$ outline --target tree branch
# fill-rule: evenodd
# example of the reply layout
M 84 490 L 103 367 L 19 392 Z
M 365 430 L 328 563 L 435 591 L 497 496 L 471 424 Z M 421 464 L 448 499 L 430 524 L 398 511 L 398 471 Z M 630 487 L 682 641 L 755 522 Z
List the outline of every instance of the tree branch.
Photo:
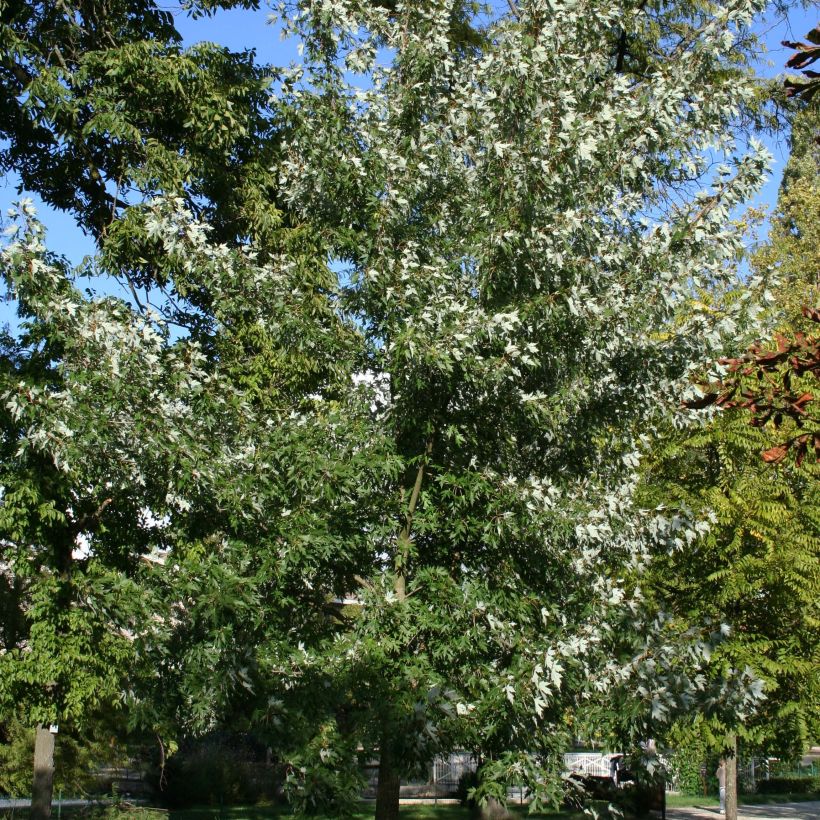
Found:
M 427 441 L 424 453 L 418 468 L 407 511 L 404 525 L 398 539 L 398 549 L 396 557 L 396 576 L 395 591 L 399 600 L 404 600 L 406 596 L 406 568 L 409 556 L 411 541 L 411 535 L 413 518 L 420 494 L 428 459 L 432 453 L 433 439 L 432 433 Z

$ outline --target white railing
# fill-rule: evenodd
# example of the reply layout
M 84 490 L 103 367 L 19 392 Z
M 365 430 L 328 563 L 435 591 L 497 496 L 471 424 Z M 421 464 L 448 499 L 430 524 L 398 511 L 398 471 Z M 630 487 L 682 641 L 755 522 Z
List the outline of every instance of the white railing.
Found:
M 445 757 L 438 757 L 433 760 L 431 775 L 431 783 L 435 786 L 454 791 L 465 773 L 474 772 L 477 768 L 477 763 L 471 754 L 462 752 L 463 753 L 454 753 Z
M 565 769 L 570 772 L 596 777 L 611 777 L 610 763 L 612 754 L 590 753 L 566 753 L 564 756 Z
M 448 756 L 436 757 L 431 766 L 430 782 L 443 787 L 455 787 L 463 775 L 468 772 L 474 772 L 477 768 L 477 761 L 468 753 L 454 753 Z M 611 776 L 610 762 L 612 755 L 597 753 L 568 753 L 563 756 L 566 771 L 588 776 L 607 778 Z

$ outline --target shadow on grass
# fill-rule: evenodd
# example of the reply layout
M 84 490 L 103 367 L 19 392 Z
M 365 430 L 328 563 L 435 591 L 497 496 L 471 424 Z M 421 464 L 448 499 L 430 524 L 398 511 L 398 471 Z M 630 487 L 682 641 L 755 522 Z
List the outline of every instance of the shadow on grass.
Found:
M 202 808 L 169 812 L 169 820 L 272 820 L 270 818 L 297 817 L 285 807 L 254 807 Z M 469 809 L 460 806 L 412 805 L 401 805 L 400 816 L 409 820 L 471 820 L 474 816 Z M 543 818 L 545 820 L 580 820 L 586 816 L 576 812 L 563 812 L 528 814 L 526 806 L 510 806 L 511 812 L 517 817 Z M 353 815 L 352 820 L 373 820 L 375 808 L 373 804 L 362 804 L 361 808 Z M 312 820 L 339 820 L 335 815 L 312 815 Z

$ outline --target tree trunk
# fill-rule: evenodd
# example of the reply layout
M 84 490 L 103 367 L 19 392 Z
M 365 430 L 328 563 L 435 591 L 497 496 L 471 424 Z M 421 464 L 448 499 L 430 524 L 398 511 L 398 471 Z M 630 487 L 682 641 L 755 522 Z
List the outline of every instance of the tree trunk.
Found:
M 726 815 L 725 813 L 726 820 L 737 820 L 738 814 L 737 763 L 737 740 L 735 735 L 732 735 L 725 760 L 726 768 Z
M 54 770 L 54 754 L 55 738 L 48 728 L 38 726 L 35 737 L 34 764 L 34 772 L 32 792 L 31 820 L 49 820 L 51 812 Z
M 477 820 L 510 820 L 513 816 L 509 811 L 505 805 L 495 798 L 488 798 L 483 805 L 470 801 L 472 807 L 471 816 Z M 479 758 L 479 765 L 476 773 L 478 782 L 481 781 L 482 773 L 485 763 L 484 758 Z
M 380 745 L 380 756 L 376 803 L 375 820 L 399 820 L 400 773 L 395 764 L 394 756 L 389 742 L 385 738 Z
M 505 806 L 497 800 L 493 798 L 489 798 L 483 806 L 480 806 L 474 814 L 479 820 L 510 820 L 513 816 Z

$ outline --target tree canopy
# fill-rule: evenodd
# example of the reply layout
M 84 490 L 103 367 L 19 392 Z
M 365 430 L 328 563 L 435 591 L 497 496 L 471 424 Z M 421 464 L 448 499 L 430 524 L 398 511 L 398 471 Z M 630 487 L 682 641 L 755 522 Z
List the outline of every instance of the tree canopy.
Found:
M 4 347 L 3 572 L 20 605 L 0 656 L 0 703 L 25 702 L 36 721 L 81 717 L 101 699 L 130 703 L 132 716 L 154 726 L 204 730 L 226 720 L 253 720 L 293 765 L 289 788 L 302 801 L 339 800 L 360 756 L 380 756 L 379 817 L 395 811 L 399 776 L 455 745 L 477 751 L 487 760 L 478 795 L 501 795 L 505 781 L 525 779 L 539 799 L 554 800 L 564 786 L 554 762 L 590 705 L 616 685 L 631 686 L 643 707 L 632 729 L 644 733 L 707 683 L 695 674 L 706 650 L 696 642 L 685 665 L 662 617 L 646 607 L 637 574 L 658 542 L 695 536 L 697 528 L 636 505 L 640 452 L 690 385 L 690 374 L 722 353 L 725 337 L 743 337 L 756 314 L 752 296 L 707 304 L 691 296 L 732 286 L 741 243 L 729 216 L 762 182 L 768 153 L 733 129 L 757 104 L 757 89 L 742 60 L 756 3 L 520 2 L 501 14 L 461 0 L 387 4 L 341 0 L 283 5 L 282 22 L 304 44 L 304 65 L 273 71 L 211 45 L 182 50 L 168 15 L 150 3 L 23 4 L 4 14 L 4 161 L 50 204 L 73 211 L 100 251 L 78 272 L 47 250 L 42 228 L 27 204 L 2 257 L 4 277 L 26 324 Z M 85 273 L 122 278 L 132 289 L 128 300 L 82 293 Z M 751 697 L 739 675 L 718 685 L 743 701 Z M 230 4 L 194 4 L 203 13 Z
M 723 360 L 724 374 L 705 395 L 687 404 L 691 407 L 719 407 L 698 431 L 671 432 L 650 457 L 644 491 L 648 503 L 663 503 L 678 515 L 712 518 L 707 534 L 655 559 L 649 584 L 661 605 L 674 610 L 686 625 L 709 620 L 728 624 L 729 635 L 712 657 L 712 674 L 721 676 L 727 668 L 748 667 L 763 684 L 765 698 L 751 715 L 728 710 L 697 714 L 684 722 L 716 752 L 736 751 L 738 738 L 745 753 L 760 752 L 793 760 L 820 734 L 816 705 L 820 696 L 820 658 L 817 651 L 820 623 L 820 552 L 814 406 L 818 370 L 817 337 L 811 330 L 817 319 L 817 252 L 818 156 L 816 148 L 817 111 L 798 108 L 794 117 L 791 157 L 786 169 L 768 239 L 752 256 L 753 269 L 775 277 L 770 317 L 777 329 L 774 340 L 762 339 L 740 354 Z

